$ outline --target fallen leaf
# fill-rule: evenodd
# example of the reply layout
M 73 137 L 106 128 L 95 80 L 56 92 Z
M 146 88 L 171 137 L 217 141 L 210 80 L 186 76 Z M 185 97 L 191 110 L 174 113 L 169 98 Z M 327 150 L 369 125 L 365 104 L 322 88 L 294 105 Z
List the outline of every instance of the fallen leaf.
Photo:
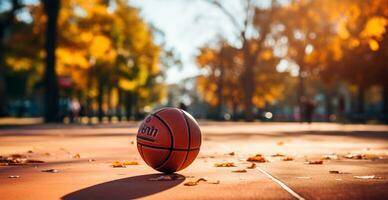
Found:
M 73 157 L 73 158 L 78 159 L 82 158 L 81 157 L 80 154 L 75 154 Z
M 12 154 L 9 156 L 13 159 L 22 158 L 26 158 L 26 156 L 25 155 L 17 154 Z
M 285 143 L 282 141 L 278 141 L 277 144 L 279 146 L 283 145 Z
M 234 173 L 245 173 L 248 171 L 244 169 L 240 169 L 232 171 Z
M 47 170 L 42 170 L 42 172 L 54 173 L 58 173 L 60 171 L 56 169 L 45 169 Z
M 280 153 L 276 153 L 276 154 L 271 155 L 271 157 L 284 157 L 285 155 Z
M 255 154 L 257 155 L 248 158 L 247 161 L 252 162 L 258 162 L 262 163 L 268 161 L 260 154 Z
M 218 180 L 214 181 L 207 181 L 207 183 L 212 184 L 220 184 L 220 181 Z
M 247 169 L 255 169 L 256 168 L 256 164 L 252 162 L 250 166 L 247 167 Z
M 28 163 L 44 163 L 44 161 L 32 159 L 28 159 L 27 162 Z
M 194 186 L 198 185 L 201 181 L 204 182 L 206 182 L 210 184 L 219 184 L 220 182 L 219 180 L 215 181 L 209 181 L 205 178 L 200 178 L 195 181 L 189 181 L 183 184 L 186 186 Z
M 286 157 L 281 160 L 286 161 L 292 161 L 295 159 L 293 157 L 289 156 Z
M 329 173 L 332 174 L 340 174 L 340 172 L 336 170 L 330 170 Z
M 359 179 L 381 179 L 381 177 L 377 177 L 374 175 L 368 175 L 364 176 L 353 176 L 354 178 Z
M 199 184 L 195 181 L 187 181 L 189 182 L 185 182 L 184 185 L 185 186 L 195 186 Z
M 321 160 L 318 160 L 314 161 L 309 161 L 307 162 L 308 164 L 317 165 L 323 164 L 323 161 Z
M 361 154 L 356 154 L 350 153 L 346 155 L 344 155 L 345 158 L 350 159 L 362 159 L 363 157 L 363 155 Z
M 132 141 L 129 143 L 133 145 L 134 143 L 134 141 Z
M 227 162 L 225 163 L 215 163 L 214 166 L 217 167 L 236 167 L 234 163 L 232 162 Z
M 51 154 L 47 152 L 43 155 L 48 156 L 52 155 Z
M 233 156 L 235 155 L 235 152 L 232 152 L 228 153 L 228 155 Z
M 124 165 L 126 166 L 131 165 L 138 165 L 140 164 L 136 161 L 124 161 L 123 164 Z
M 20 176 L 18 175 L 12 175 L 8 176 L 8 178 L 20 178 Z
M 27 153 L 35 153 L 31 150 L 28 150 Z
M 328 154 L 330 155 L 322 155 L 321 158 L 323 160 L 338 160 L 338 156 L 336 155 L 332 155 Z
M 94 159 L 88 159 L 88 162 L 94 162 L 96 160 Z
M 111 166 L 115 168 L 125 168 L 126 166 L 122 163 L 120 161 L 117 161 L 113 162 Z

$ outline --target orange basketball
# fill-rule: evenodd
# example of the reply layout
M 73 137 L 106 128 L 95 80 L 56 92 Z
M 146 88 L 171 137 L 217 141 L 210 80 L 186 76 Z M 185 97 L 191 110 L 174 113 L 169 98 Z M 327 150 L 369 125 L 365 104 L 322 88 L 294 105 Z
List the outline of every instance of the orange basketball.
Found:
M 137 144 L 138 150 L 141 156 L 146 163 L 157 171 L 168 173 L 172 173 L 183 169 L 191 164 L 199 153 L 201 142 L 201 132 L 198 124 L 194 118 L 189 113 L 177 108 L 163 108 L 146 117 L 140 126 L 137 135 Z

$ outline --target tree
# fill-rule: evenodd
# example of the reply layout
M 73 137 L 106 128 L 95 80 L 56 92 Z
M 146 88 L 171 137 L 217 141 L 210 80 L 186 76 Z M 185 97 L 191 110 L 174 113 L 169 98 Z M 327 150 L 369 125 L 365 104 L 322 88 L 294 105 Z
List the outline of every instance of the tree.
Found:
M 11 3 L 11 9 L 4 12 L 0 13 L 0 116 L 4 116 L 6 113 L 7 96 L 5 76 L 6 72 L 5 66 L 6 66 L 4 53 L 5 55 L 5 50 L 3 42 L 5 39 L 5 32 L 14 24 L 15 20 L 15 16 L 17 12 L 22 6 L 21 2 L 18 0 L 12 0 Z M 6 1 L 2 1 L 1 0 L 0 5 L 5 2 Z
M 272 0 L 269 8 L 260 8 L 254 5 L 254 4 L 251 0 L 243 1 L 245 5 L 244 8 L 245 15 L 241 20 L 241 15 L 235 15 L 227 9 L 218 0 L 210 0 L 210 2 L 225 14 L 234 26 L 238 34 L 237 36 L 240 41 L 243 58 L 243 74 L 241 80 L 243 83 L 243 89 L 245 121 L 254 121 L 254 94 L 256 90 L 255 78 L 256 74 L 254 73 L 260 71 L 253 69 L 261 66 L 259 55 L 262 53 L 267 36 L 271 33 L 271 29 L 278 6 L 276 1 Z M 253 29 L 257 34 L 252 35 L 249 31 Z
M 55 122 L 59 120 L 59 108 L 58 103 L 59 103 L 57 79 L 56 68 L 56 60 L 57 34 L 57 23 L 60 6 L 60 0 L 42 0 L 45 12 L 47 16 L 46 36 L 45 49 L 46 54 L 45 65 L 46 65 L 45 72 L 45 112 L 44 117 L 46 122 Z

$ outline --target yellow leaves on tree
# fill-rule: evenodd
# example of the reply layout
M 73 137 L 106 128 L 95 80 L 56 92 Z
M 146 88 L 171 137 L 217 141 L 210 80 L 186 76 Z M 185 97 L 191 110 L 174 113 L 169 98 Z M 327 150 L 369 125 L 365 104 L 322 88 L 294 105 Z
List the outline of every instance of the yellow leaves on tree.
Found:
M 116 56 L 116 52 L 113 50 L 112 46 L 111 41 L 108 37 L 101 35 L 97 35 L 91 40 L 90 51 L 90 55 L 97 59 L 103 60 L 105 61 L 109 61 L 109 62 L 114 60 Z

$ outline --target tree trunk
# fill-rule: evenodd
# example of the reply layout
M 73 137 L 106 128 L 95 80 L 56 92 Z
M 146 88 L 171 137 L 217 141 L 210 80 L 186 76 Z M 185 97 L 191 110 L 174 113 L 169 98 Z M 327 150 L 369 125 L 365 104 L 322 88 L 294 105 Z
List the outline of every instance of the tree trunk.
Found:
M 252 58 L 251 58 L 249 50 L 247 46 L 247 42 L 245 40 L 244 45 L 244 70 L 245 68 L 244 74 L 244 78 L 243 83 L 244 83 L 243 87 L 244 93 L 245 98 L 244 99 L 245 110 L 244 111 L 245 117 L 245 121 L 250 122 L 254 120 L 253 103 L 252 101 L 254 89 L 254 80 L 253 67 L 253 63 L 251 62 Z
M 103 105 L 104 89 L 104 85 L 102 80 L 100 79 L 99 78 L 98 85 L 98 95 L 97 99 L 98 107 L 98 118 L 99 122 L 102 122 L 104 116 Z
M 304 106 L 306 98 L 305 95 L 305 81 L 303 75 L 305 69 L 304 68 L 304 64 L 303 60 L 304 54 L 298 63 L 299 67 L 299 72 L 298 76 L 299 82 L 297 102 L 298 102 L 299 108 L 300 122 L 304 122 L 306 119 L 305 115 L 305 106 Z
M 6 114 L 7 96 L 6 88 L 5 73 L 5 65 L 3 61 L 4 59 L 2 49 L 2 44 L 0 44 L 0 81 L 0 116 L 5 116 Z
M 22 7 L 21 2 L 18 0 L 12 0 L 12 5 L 11 10 L 6 13 L 2 13 L 2 17 L 0 23 L 0 116 L 5 116 L 7 113 L 6 106 L 7 108 L 7 89 L 6 80 L 5 74 L 6 76 L 5 59 L 4 54 L 6 49 L 5 48 L 3 43 L 6 29 L 10 27 L 13 24 L 17 10 L 21 9 Z
M 110 86 L 108 86 L 107 93 L 107 99 L 108 109 L 107 113 L 109 122 L 112 122 L 112 120 L 114 113 L 111 99 L 112 87 Z
M 360 114 L 364 114 L 364 108 L 365 100 L 364 102 L 365 93 L 365 89 L 366 89 L 364 85 L 362 83 L 359 87 L 357 97 L 357 113 Z
M 4 27 L 2 26 L 0 26 L 0 116 L 5 116 L 6 114 L 7 98 L 7 94 L 6 87 L 7 89 L 5 77 L 6 73 L 5 59 L 4 54 L 4 49 L 2 41 L 3 40 L 4 32 Z
M 382 113 L 386 116 L 388 116 L 388 83 L 386 83 L 383 87 L 383 108 Z
M 131 121 L 130 120 L 132 116 L 132 111 L 133 97 L 133 93 L 131 92 L 126 92 L 125 95 L 125 100 L 126 98 L 125 105 L 126 117 L 127 121 Z
M 329 123 L 331 121 L 330 117 L 333 113 L 333 107 L 331 102 L 332 100 L 333 95 L 332 94 L 329 90 L 328 92 L 327 90 L 326 95 L 325 101 L 326 105 L 326 119 Z
M 116 113 L 119 121 L 121 122 L 122 120 L 122 111 L 121 107 L 122 109 L 123 99 L 123 93 L 121 89 L 119 87 L 118 89 L 118 102 L 116 110 Z
M 60 0 L 43 0 L 44 8 L 45 12 L 47 16 L 46 39 L 45 48 L 46 53 L 46 57 L 45 61 L 46 63 L 45 78 L 45 122 L 55 122 L 59 121 L 59 110 L 58 99 L 59 101 L 58 92 L 57 77 L 55 68 L 56 62 L 55 53 L 56 47 L 57 23 L 58 15 L 60 7 Z
M 217 103 L 217 120 L 219 120 L 223 119 L 222 115 L 223 99 L 223 90 L 224 76 L 223 53 L 223 49 L 221 49 L 220 56 L 221 61 L 220 62 L 220 72 L 218 80 L 217 95 L 218 102 Z

